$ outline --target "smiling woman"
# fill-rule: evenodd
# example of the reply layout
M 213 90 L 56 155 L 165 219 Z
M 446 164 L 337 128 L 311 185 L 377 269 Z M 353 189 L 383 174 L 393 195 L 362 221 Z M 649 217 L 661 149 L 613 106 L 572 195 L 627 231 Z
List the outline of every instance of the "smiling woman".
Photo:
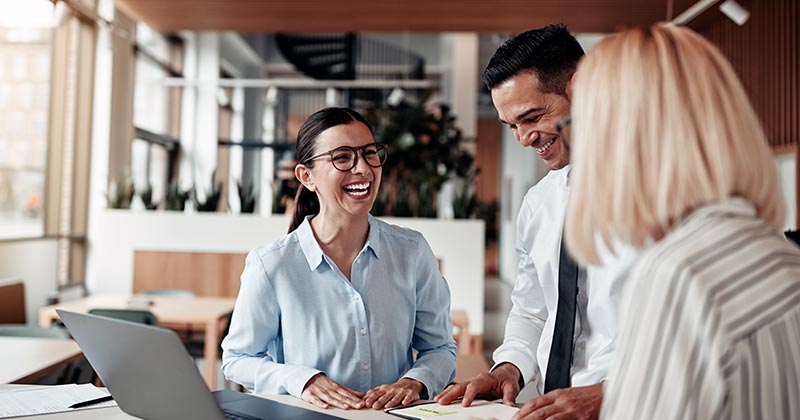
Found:
M 228 337 L 223 343 L 223 367 L 226 377 L 258 393 L 289 393 L 321 407 L 350 409 L 395 407 L 438 394 L 455 375 L 455 345 L 449 312 L 450 293 L 427 241 L 417 232 L 380 221 L 369 215 L 381 182 L 382 166 L 387 157 L 385 146 L 375 142 L 371 128 L 361 115 L 350 108 L 327 108 L 310 115 L 298 132 L 296 176 L 302 185 L 296 196 L 295 213 L 287 236 L 269 245 L 257 248 L 248 255 Z

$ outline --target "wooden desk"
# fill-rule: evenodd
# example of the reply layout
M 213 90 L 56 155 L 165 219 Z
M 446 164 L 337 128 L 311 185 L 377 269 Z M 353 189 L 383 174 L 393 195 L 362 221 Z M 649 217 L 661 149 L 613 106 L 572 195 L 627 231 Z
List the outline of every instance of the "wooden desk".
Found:
M 44 307 L 40 310 L 39 317 L 40 325 L 44 327 L 50 326 L 58 317 L 55 308 L 76 312 L 85 313 L 92 309 L 142 309 L 151 311 L 157 318 L 160 326 L 167 328 L 173 327 L 184 328 L 186 324 L 197 324 L 204 326 L 204 334 L 205 380 L 211 390 L 216 389 L 217 379 L 217 361 L 219 357 L 219 343 L 227 320 L 234 308 L 235 298 L 216 298 L 206 297 L 188 298 L 161 296 L 135 296 L 154 302 L 149 306 L 130 306 L 128 302 L 132 295 L 93 295 L 88 297 Z
M 56 367 L 73 361 L 80 357 L 81 352 L 74 340 L 64 339 L 5 337 L 0 337 L 0 383 L 26 383 L 40 378 Z

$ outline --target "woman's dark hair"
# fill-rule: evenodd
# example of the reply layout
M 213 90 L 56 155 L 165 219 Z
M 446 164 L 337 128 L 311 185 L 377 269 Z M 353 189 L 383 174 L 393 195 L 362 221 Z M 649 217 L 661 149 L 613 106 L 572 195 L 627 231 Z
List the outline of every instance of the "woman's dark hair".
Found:
M 482 75 L 483 81 L 489 89 L 493 89 L 508 80 L 524 72 L 534 72 L 540 81 L 542 93 L 555 93 L 563 96 L 566 91 L 566 87 L 584 53 L 582 48 L 575 38 L 563 24 L 551 25 L 521 33 L 508 40 L 497 49 Z
M 314 166 L 314 161 L 309 161 L 317 152 L 315 148 L 317 138 L 321 133 L 330 128 L 355 122 L 362 123 L 372 132 L 372 128 L 363 116 L 354 109 L 330 107 L 318 111 L 309 116 L 302 125 L 298 132 L 296 148 L 296 158 L 298 163 L 310 168 Z M 288 232 L 292 232 L 302 223 L 306 216 L 318 214 L 321 207 L 316 193 L 306 189 L 301 183 L 295 198 L 295 207 Z

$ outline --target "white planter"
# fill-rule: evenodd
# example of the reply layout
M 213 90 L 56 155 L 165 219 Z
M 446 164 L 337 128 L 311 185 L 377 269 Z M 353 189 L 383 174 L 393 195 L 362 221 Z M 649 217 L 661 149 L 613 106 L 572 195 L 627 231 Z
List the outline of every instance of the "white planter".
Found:
M 244 253 L 255 247 L 272 242 L 287 233 L 289 216 L 280 215 L 265 217 L 254 215 L 235 215 L 216 213 L 189 213 L 158 211 L 102 210 L 97 215 L 95 235 L 89 237 L 89 258 L 87 268 L 87 289 L 93 293 L 130 293 L 133 288 L 133 250 L 197 252 Z M 442 271 L 450 286 L 452 299 L 451 309 L 467 310 L 470 323 L 470 333 L 481 336 L 483 329 L 484 273 L 484 222 L 480 220 L 449 220 L 406 218 L 382 218 L 387 222 L 419 231 L 426 237 L 436 255 L 442 262 Z

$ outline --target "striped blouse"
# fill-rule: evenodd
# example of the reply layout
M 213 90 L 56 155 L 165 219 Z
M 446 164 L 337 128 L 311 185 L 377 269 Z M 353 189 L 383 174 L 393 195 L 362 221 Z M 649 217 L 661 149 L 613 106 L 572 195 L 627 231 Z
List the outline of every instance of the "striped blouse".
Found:
M 621 309 L 621 330 L 615 361 L 605 391 L 602 419 L 800 419 L 800 248 L 786 240 L 756 216 L 754 207 L 743 199 L 734 198 L 698 209 L 665 237 L 642 254 L 632 271 Z

